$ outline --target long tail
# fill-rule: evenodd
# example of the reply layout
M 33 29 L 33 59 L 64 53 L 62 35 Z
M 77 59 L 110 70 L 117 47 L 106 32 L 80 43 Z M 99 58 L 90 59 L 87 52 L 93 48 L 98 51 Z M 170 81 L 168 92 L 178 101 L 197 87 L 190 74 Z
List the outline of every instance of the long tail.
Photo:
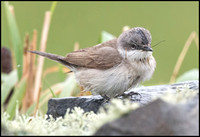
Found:
M 73 65 L 72 64 L 67 62 L 66 60 L 65 62 L 65 57 L 54 54 L 44 52 L 36 51 L 27 51 L 29 52 L 40 55 L 41 56 L 48 58 L 48 59 L 56 61 L 66 66 L 71 68 L 71 67 L 75 66 Z

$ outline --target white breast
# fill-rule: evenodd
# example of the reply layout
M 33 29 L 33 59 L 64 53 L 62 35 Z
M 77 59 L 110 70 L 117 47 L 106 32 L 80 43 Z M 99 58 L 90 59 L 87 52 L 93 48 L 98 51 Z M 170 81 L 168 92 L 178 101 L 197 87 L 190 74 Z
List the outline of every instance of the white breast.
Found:
M 84 91 L 90 91 L 94 94 L 106 95 L 107 96 L 111 98 L 122 94 L 130 88 L 136 86 L 139 82 L 144 81 L 150 79 L 154 71 L 156 65 L 155 60 L 151 54 L 145 55 L 147 54 L 142 53 L 139 55 L 139 53 L 127 53 L 127 59 L 124 59 L 121 64 L 118 65 L 106 70 L 90 69 L 82 68 L 76 72 L 75 73 L 77 80 L 78 81 L 80 85 L 84 87 Z M 146 60 L 145 59 L 146 63 L 143 62 L 138 58 L 134 58 L 135 54 L 138 57 L 138 56 L 145 57 L 143 56 L 147 57 L 149 61 Z

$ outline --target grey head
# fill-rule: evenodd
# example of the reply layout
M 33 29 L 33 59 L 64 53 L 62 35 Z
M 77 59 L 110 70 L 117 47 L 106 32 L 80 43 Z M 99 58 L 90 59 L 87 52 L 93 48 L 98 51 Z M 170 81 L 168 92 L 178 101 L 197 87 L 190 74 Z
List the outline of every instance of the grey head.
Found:
M 119 48 L 123 48 L 123 49 L 128 51 L 133 50 L 139 50 L 152 52 L 151 44 L 152 38 L 150 33 L 147 29 L 140 27 L 137 27 L 133 28 L 124 32 L 118 37 L 118 42 L 117 40 Z

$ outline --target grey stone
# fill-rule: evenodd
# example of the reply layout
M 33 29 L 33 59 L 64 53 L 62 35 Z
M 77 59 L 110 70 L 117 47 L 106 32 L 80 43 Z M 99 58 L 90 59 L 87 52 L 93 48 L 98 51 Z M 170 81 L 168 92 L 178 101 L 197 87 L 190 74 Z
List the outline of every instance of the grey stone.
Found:
M 198 103 L 199 105 L 199 99 L 198 95 L 186 103 L 184 104 L 173 104 L 167 103 L 159 99 L 156 100 L 135 110 L 134 110 L 118 119 L 108 123 L 102 126 L 95 134 L 96 135 L 151 135 L 199 135 L 199 122 L 198 124 L 199 118 L 199 108 Z
M 184 90 L 185 86 L 184 88 L 185 84 L 189 89 L 194 90 L 199 90 L 199 80 L 194 80 L 192 81 L 188 81 L 182 82 L 166 85 L 162 85 L 150 86 L 135 88 L 132 90 L 125 92 L 125 94 L 129 94 L 129 93 L 134 91 L 134 92 L 138 93 L 143 97 L 139 100 L 134 100 L 134 96 L 131 98 L 133 102 L 137 102 L 141 104 L 142 106 L 142 104 L 146 104 L 150 102 L 151 102 L 153 97 L 161 95 L 167 92 L 173 93 L 175 94 L 177 90 L 181 91 Z
M 75 97 L 57 98 L 53 98 L 49 100 L 48 105 L 48 110 L 47 115 L 52 115 L 54 118 L 62 116 L 62 118 L 65 114 L 67 109 L 72 109 L 75 107 L 80 107 L 86 112 L 93 111 L 96 113 L 99 109 L 100 107 L 106 105 L 104 104 L 108 104 L 108 101 L 100 96 L 98 95 L 96 96 L 87 96 Z M 168 91 L 172 92 L 170 93 L 175 93 L 178 87 L 179 90 L 183 90 L 183 85 L 188 85 L 189 90 L 190 89 L 197 90 L 199 89 L 199 81 L 197 80 L 193 81 L 190 81 L 172 84 L 170 85 L 164 85 L 150 86 L 135 88 L 132 90 L 125 92 L 125 95 L 127 95 L 133 92 L 141 94 L 139 95 L 135 95 L 129 96 L 130 98 L 133 102 L 137 102 L 143 105 L 147 104 L 152 101 L 152 97 L 166 93 Z M 121 97 L 118 97 L 123 99 L 122 95 Z
M 68 108 L 71 110 L 75 107 L 80 107 L 86 112 L 94 111 L 96 113 L 102 105 L 103 104 L 107 102 L 105 99 L 100 96 L 85 96 L 81 97 L 75 97 L 57 98 L 53 98 L 49 100 L 48 105 L 48 109 L 47 114 L 48 116 L 51 115 L 55 118 L 60 116 L 64 117 L 65 114 Z

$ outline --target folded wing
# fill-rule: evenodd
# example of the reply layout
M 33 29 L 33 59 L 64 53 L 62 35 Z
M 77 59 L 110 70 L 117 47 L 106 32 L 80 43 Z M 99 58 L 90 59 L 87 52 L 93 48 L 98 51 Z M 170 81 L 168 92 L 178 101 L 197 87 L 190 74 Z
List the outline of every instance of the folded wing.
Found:
M 122 59 L 117 49 L 116 48 L 116 39 L 112 39 L 114 40 L 111 40 L 93 47 L 84 49 L 70 53 L 66 56 L 65 61 L 69 62 L 71 64 L 82 67 L 100 69 L 107 69 L 119 64 L 120 63 Z

